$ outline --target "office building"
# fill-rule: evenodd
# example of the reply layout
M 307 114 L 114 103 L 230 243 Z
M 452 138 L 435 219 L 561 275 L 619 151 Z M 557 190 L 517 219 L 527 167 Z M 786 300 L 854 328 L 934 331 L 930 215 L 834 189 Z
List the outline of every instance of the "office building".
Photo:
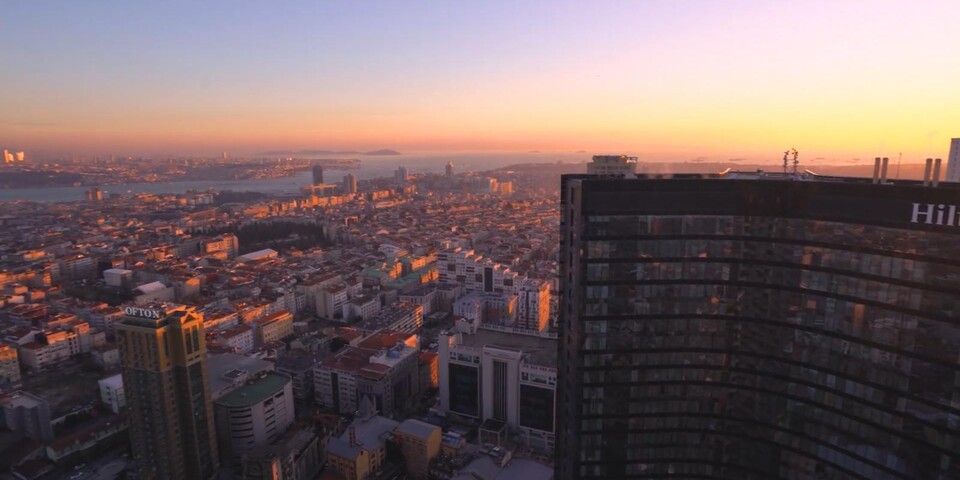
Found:
M 238 388 L 220 397 L 214 402 L 214 406 L 221 465 L 230 466 L 239 466 L 241 456 L 254 449 L 267 446 L 282 436 L 294 421 L 294 399 L 290 377 L 274 372 L 262 372 Z
M 396 182 L 402 184 L 408 182 L 409 176 L 407 168 L 403 166 L 399 166 L 395 172 L 395 178 Z
M 241 387 L 253 380 L 275 370 L 274 362 L 234 353 L 224 353 L 222 354 L 210 354 L 207 358 L 207 368 L 210 380 L 211 399 L 215 402 L 220 398 Z
M 203 330 L 203 315 L 191 307 L 149 307 L 127 307 L 125 320 L 116 327 L 128 413 L 133 458 L 138 478 L 180 478 L 203 479 L 212 478 L 218 466 L 216 437 Z
M 670 178 L 607 179 L 578 175 L 563 176 L 558 411 L 556 478 L 871 479 L 960 479 L 960 395 L 960 295 L 960 185 L 945 183 L 935 187 L 898 179 L 884 183 L 807 174 L 729 173 L 715 175 L 681 175 Z
M 445 167 L 445 176 L 448 177 L 453 177 L 454 175 L 454 166 L 452 162 L 448 162 Z
M 98 202 L 103 200 L 103 191 L 98 187 L 92 187 L 86 191 L 86 201 Z
M 358 190 L 357 183 L 357 177 L 351 173 L 347 173 L 343 178 L 343 189 L 344 193 L 349 194 L 356 194 Z
M 402 450 L 406 472 L 415 479 L 427 479 L 430 462 L 439 455 L 440 449 L 442 432 L 440 427 L 415 419 L 407 419 L 400 423 L 394 431 L 395 436 L 399 442 Z
M 314 165 L 312 168 L 312 185 L 319 185 L 324 184 L 324 170 L 322 165 Z
M 440 333 L 438 354 L 440 391 L 437 410 L 450 418 L 480 425 L 482 430 L 493 432 L 491 443 L 504 440 L 509 436 L 517 435 L 529 447 L 544 452 L 552 452 L 554 444 L 555 392 L 557 380 L 556 358 L 558 342 L 554 339 L 510 332 L 500 332 L 459 327 L 455 332 Z
M 960 182 L 960 138 L 953 138 L 951 141 L 947 166 L 947 172 L 944 180 L 948 182 Z
M 594 155 L 590 163 L 587 164 L 587 171 L 588 175 L 624 177 L 632 176 L 636 173 L 637 165 L 637 157 L 630 157 L 623 155 Z

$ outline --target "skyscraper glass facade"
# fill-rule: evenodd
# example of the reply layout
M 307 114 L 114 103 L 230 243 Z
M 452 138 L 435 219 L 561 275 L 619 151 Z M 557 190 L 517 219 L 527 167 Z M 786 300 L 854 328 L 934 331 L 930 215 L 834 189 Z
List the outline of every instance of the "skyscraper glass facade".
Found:
M 788 177 L 775 179 L 756 174 L 756 178 L 593 179 L 580 176 L 564 177 L 558 413 L 558 478 L 849 479 L 960 479 L 960 254 L 960 190 L 951 184 L 929 189 L 916 184 L 877 185 L 853 180 Z

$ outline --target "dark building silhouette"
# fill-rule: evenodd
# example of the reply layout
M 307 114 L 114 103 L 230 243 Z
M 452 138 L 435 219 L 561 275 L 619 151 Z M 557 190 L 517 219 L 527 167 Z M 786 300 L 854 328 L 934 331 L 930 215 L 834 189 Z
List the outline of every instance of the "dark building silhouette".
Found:
M 556 479 L 675 478 L 694 479 L 959 479 L 960 469 L 960 184 L 925 185 L 917 182 L 756 173 L 619 179 L 567 174 L 562 181 L 562 236 Z
M 128 413 L 132 453 L 136 468 L 135 478 L 154 479 L 212 479 L 217 469 L 217 448 L 203 328 L 203 316 L 192 307 L 164 308 L 141 308 L 127 307 L 127 318 L 116 327 Z
M 322 165 L 314 165 L 312 168 L 312 175 L 313 185 L 319 185 L 324 183 L 324 170 Z

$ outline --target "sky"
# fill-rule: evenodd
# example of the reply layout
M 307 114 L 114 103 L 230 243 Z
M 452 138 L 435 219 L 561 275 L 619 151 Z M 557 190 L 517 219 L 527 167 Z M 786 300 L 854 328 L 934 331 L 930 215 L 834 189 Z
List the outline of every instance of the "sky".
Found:
M 395 149 L 405 152 L 552 152 L 629 153 L 645 160 L 740 159 L 779 161 L 783 151 L 795 147 L 803 157 L 844 161 L 902 154 L 905 161 L 947 155 L 950 137 L 960 137 L 960 4 L 955 0 L 913 2 L 876 0 L 850 1 L 625 1 L 242 1 L 166 2 L 5 0 L 0 25 L 0 148 L 70 154 L 213 154 L 222 151 L 249 153 L 271 149 Z

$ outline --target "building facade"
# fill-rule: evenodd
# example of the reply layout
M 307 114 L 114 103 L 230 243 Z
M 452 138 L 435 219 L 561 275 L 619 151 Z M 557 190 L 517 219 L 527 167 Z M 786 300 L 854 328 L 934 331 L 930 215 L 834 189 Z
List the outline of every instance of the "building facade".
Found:
M 487 259 L 471 250 L 467 250 L 458 247 L 437 253 L 437 264 L 439 283 L 444 284 L 452 284 L 462 286 L 465 293 L 482 292 L 512 295 L 516 294 L 521 278 L 517 273 L 504 266 Z
M 516 327 L 537 332 L 541 332 L 549 328 L 550 314 L 550 283 L 537 279 L 527 279 L 522 282 L 518 294 Z
M 415 419 L 407 419 L 400 423 L 394 431 L 402 450 L 406 472 L 415 479 L 427 479 L 430 462 L 439 455 L 440 451 L 442 431 L 440 427 Z
M 489 421 L 500 422 L 512 433 L 517 434 L 526 445 L 543 452 L 552 452 L 554 447 L 555 395 L 557 380 L 556 357 L 557 347 L 554 339 L 516 333 L 475 329 L 471 332 L 446 332 L 439 335 L 439 399 L 438 410 L 447 416 L 478 424 Z
M 810 175 L 726 174 L 703 177 L 604 179 L 568 175 L 563 178 L 558 412 L 557 479 L 668 477 L 732 479 L 960 479 L 960 389 L 960 226 L 960 189 L 951 184 L 925 188 L 919 182 L 895 181 L 886 183 Z
M 144 308 L 128 307 L 126 319 L 116 327 L 121 360 L 124 389 L 128 411 L 133 458 L 138 478 L 181 478 L 208 479 L 213 477 L 218 465 L 216 436 L 203 330 L 203 316 L 191 307 L 159 308 Z
M 214 402 L 214 407 L 222 465 L 239 466 L 241 456 L 252 450 L 269 445 L 283 435 L 294 421 L 294 399 L 290 377 L 274 372 L 262 372 L 242 386 L 219 398 Z
M 126 401 L 123 384 L 122 374 L 117 374 L 106 378 L 98 380 L 98 384 L 101 400 L 104 404 L 109 406 L 114 413 L 119 413 L 126 405 Z
M 0 343 L 0 386 L 19 385 L 21 380 L 20 365 L 18 357 L 18 351 L 15 345 L 4 343 Z

